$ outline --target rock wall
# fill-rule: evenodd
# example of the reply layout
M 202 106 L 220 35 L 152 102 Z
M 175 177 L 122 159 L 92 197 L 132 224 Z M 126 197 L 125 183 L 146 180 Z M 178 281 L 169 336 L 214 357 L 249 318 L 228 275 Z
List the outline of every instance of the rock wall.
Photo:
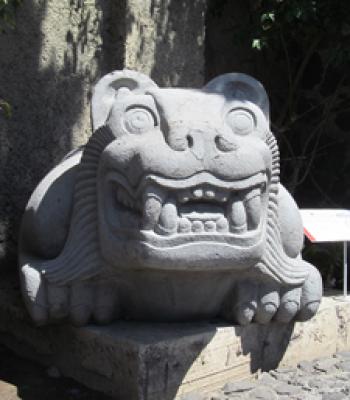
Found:
M 103 67 L 103 41 L 102 32 L 103 10 L 90 2 L 88 6 L 81 6 L 78 1 L 72 1 L 70 6 L 68 1 L 51 1 L 28 0 L 19 7 L 15 30 L 0 35 L 0 96 L 8 101 L 12 107 L 12 116 L 9 120 L 0 115 L 1 172 L 0 177 L 0 253 L 4 262 L 9 263 L 14 257 L 18 233 L 19 220 L 29 196 L 34 187 L 47 171 L 71 149 L 85 143 L 90 132 L 89 109 L 90 87 Z
M 150 74 L 160 85 L 199 86 L 203 85 L 204 63 L 204 25 L 206 0 L 183 1 L 175 0 L 120 0 L 116 1 L 100 0 L 26 0 L 18 9 L 15 29 L 0 35 L 0 98 L 6 99 L 12 106 L 13 116 L 8 120 L 0 112 L 0 262 L 1 268 L 15 264 L 17 241 L 20 219 L 29 196 L 42 177 L 69 151 L 85 143 L 90 134 L 90 101 L 92 84 L 100 77 L 111 70 L 125 68 L 135 69 Z
M 128 0 L 127 5 L 127 28 L 125 62 L 126 67 L 144 72 L 162 86 L 201 87 L 204 82 L 204 44 L 205 20 L 207 0 L 147 0 L 143 1 L 137 0 Z

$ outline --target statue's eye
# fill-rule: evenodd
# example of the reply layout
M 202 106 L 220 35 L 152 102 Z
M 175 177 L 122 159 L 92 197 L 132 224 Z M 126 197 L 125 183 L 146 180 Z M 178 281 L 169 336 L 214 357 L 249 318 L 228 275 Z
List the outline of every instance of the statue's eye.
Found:
M 255 126 L 255 119 L 253 115 L 247 110 L 238 108 L 230 111 L 227 115 L 226 118 L 228 124 L 234 132 L 240 135 L 246 135 L 250 133 L 254 130 Z
M 132 107 L 126 110 L 124 117 L 124 124 L 126 129 L 131 133 L 135 133 L 137 134 L 142 133 L 151 129 L 156 125 L 156 120 L 154 115 L 151 111 L 144 107 L 139 106 L 135 107 Z

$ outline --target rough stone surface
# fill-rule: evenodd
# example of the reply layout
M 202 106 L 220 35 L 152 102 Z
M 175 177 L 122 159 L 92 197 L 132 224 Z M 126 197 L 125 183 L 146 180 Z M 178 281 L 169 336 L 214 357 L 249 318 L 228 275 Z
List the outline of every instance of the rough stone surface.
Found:
M 170 0 L 127 0 L 127 29 L 125 45 L 125 67 L 143 72 L 149 75 L 160 84 L 166 86 L 199 87 L 204 84 L 204 51 L 205 21 L 207 0 L 184 1 Z
M 337 366 L 337 362 L 339 362 L 335 359 L 324 359 L 326 360 L 321 360 L 319 361 L 314 364 L 314 368 L 320 371 L 327 372 L 334 370 Z
M 251 390 L 255 386 L 253 382 L 249 381 L 241 381 L 237 382 L 228 383 L 224 386 L 223 390 L 225 394 L 229 394 L 235 392 L 243 392 Z
M 18 9 L 15 29 L 0 35 L 0 98 L 7 100 L 12 108 L 12 116 L 7 120 L 0 111 L 0 183 L 1 187 L 0 202 L 0 268 L 13 265 L 12 259 L 17 258 L 16 251 L 20 218 L 31 193 L 40 180 L 68 151 L 85 143 L 91 133 L 90 124 L 90 95 L 92 83 L 113 66 L 107 66 L 107 51 L 101 52 L 107 35 L 105 19 L 107 11 L 99 0 L 79 1 L 30 0 L 22 2 Z
M 309 361 L 301 361 L 298 365 L 299 368 L 303 371 L 308 372 L 312 372 L 313 368 L 314 368 L 312 363 Z
M 242 391 L 225 395 L 223 389 L 226 383 L 255 377 L 254 372 L 261 377 L 263 386 L 273 387 L 284 382 L 289 385 L 303 387 L 303 399 L 321 399 L 321 397 L 309 397 L 317 393 L 339 392 L 348 390 L 350 374 L 340 368 L 344 359 L 338 356 L 339 368 L 335 372 L 327 373 L 313 369 L 310 374 L 290 366 L 296 366 L 305 356 L 310 361 L 316 358 L 318 363 L 323 355 L 331 355 L 338 351 L 348 351 L 346 336 L 350 334 L 348 325 L 340 331 L 339 309 L 349 308 L 349 304 L 325 298 L 316 316 L 309 322 L 282 326 L 275 322 L 262 329 L 256 323 L 243 328 L 219 324 L 151 324 L 125 322 L 119 322 L 107 327 L 88 326 L 79 329 L 66 325 L 37 328 L 31 324 L 20 300 L 18 286 L 15 277 L 11 280 L 0 280 L 0 340 L 22 356 L 33 358 L 47 366 L 55 366 L 63 376 L 72 377 L 87 386 L 123 400 L 170 400 L 193 392 L 199 395 L 210 393 L 222 399 L 242 398 Z M 272 331 L 279 332 L 279 341 L 270 341 Z M 325 384 L 311 386 L 307 382 L 317 379 Z M 258 371 L 272 368 L 271 372 L 262 374 Z M 305 340 L 308 344 L 309 351 L 305 354 Z M 299 394 L 289 397 L 295 400 Z M 260 386 L 258 378 L 254 385 Z
M 247 398 L 251 400 L 278 400 L 278 397 L 275 391 L 271 388 L 267 386 L 262 385 L 255 388 L 248 394 Z
M 315 267 L 302 260 L 300 254 L 303 242 L 303 228 L 297 205 L 279 182 L 279 156 L 277 144 L 269 126 L 269 107 L 267 94 L 261 84 L 253 78 L 239 73 L 224 74 L 211 81 L 202 89 L 159 88 L 148 76 L 134 71 L 124 70 L 111 73 L 102 78 L 95 87 L 92 102 L 93 134 L 84 148 L 70 154 L 41 181 L 28 203 L 21 228 L 20 253 L 21 279 L 24 299 L 31 316 L 37 324 L 68 319 L 77 325 L 84 325 L 91 320 L 103 324 L 119 319 L 174 321 L 205 320 L 221 316 L 228 321 L 245 326 L 253 321 L 266 325 L 271 319 L 286 324 L 295 319 L 301 321 L 311 318 L 317 310 L 322 294 L 321 276 Z
M 12 118 L 6 119 L 0 109 L 0 184 L 2 188 L 0 196 L 0 268 L 11 267 L 17 257 L 16 253 L 20 218 L 31 193 L 40 180 L 67 152 L 84 144 L 91 134 L 90 123 L 90 104 L 92 83 L 109 71 L 126 67 L 149 73 L 160 82 L 167 85 L 198 86 L 203 85 L 204 53 L 203 55 L 205 0 L 197 0 L 186 4 L 182 1 L 82 0 L 25 0 L 18 8 L 15 29 L 0 35 L 0 98 L 8 101 L 12 107 Z
M 0 399 L 3 400 L 112 400 L 109 396 L 105 395 L 100 392 L 93 391 L 73 380 L 65 377 L 55 378 L 48 377 L 45 367 L 33 361 L 20 357 L 0 344 Z
M 297 368 L 281 368 L 260 374 L 254 380 L 253 378 L 249 381 L 236 382 L 230 385 L 230 390 L 227 392 L 227 384 L 218 391 L 207 395 L 208 400 L 218 399 L 219 400 L 232 400 L 238 398 L 242 400 L 254 399 L 279 400 L 338 400 L 348 399 L 350 395 L 349 374 L 342 369 L 343 363 L 337 363 L 341 360 L 344 361 L 347 353 L 343 357 L 340 352 L 327 358 L 321 358 L 314 360 L 304 360 L 299 363 Z M 244 392 L 239 390 L 241 384 L 245 388 Z M 308 366 L 305 371 L 304 365 Z M 336 364 L 337 368 L 333 368 Z

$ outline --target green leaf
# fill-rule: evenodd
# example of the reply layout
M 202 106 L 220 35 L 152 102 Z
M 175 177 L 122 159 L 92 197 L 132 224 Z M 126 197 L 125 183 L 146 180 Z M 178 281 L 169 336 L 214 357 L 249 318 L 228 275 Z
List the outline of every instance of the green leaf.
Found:
M 12 110 L 10 104 L 4 100 L 0 99 L 0 112 L 1 110 L 4 114 L 6 118 L 10 118 L 12 115 Z
M 253 39 L 252 44 L 252 48 L 254 49 L 261 50 L 262 46 L 261 39 Z
M 274 12 L 269 12 L 261 15 L 260 22 L 261 20 L 261 25 L 262 29 L 266 31 L 272 28 L 273 24 L 275 20 L 275 16 Z
M 270 12 L 262 14 L 261 18 L 261 22 L 264 23 L 264 22 L 269 21 L 274 22 L 275 20 L 275 13 L 273 12 Z

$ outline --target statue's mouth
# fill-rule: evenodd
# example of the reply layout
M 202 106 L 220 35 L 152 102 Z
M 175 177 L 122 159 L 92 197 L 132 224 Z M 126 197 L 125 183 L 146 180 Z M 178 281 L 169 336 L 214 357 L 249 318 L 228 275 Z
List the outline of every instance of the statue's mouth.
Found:
M 198 237 L 236 236 L 243 236 L 252 234 L 258 230 L 262 224 L 266 212 L 268 179 L 267 171 L 260 171 L 253 175 L 235 180 L 222 180 L 207 172 L 201 172 L 184 179 L 170 179 L 150 174 L 145 176 L 136 187 L 132 187 L 124 176 L 116 172 L 108 172 L 106 180 L 113 206 L 116 210 L 115 217 L 117 221 L 108 221 L 115 228 L 123 230 L 137 230 L 146 234 L 150 233 L 159 237 L 167 237 L 194 236 Z M 113 215 L 108 213 L 108 219 Z

